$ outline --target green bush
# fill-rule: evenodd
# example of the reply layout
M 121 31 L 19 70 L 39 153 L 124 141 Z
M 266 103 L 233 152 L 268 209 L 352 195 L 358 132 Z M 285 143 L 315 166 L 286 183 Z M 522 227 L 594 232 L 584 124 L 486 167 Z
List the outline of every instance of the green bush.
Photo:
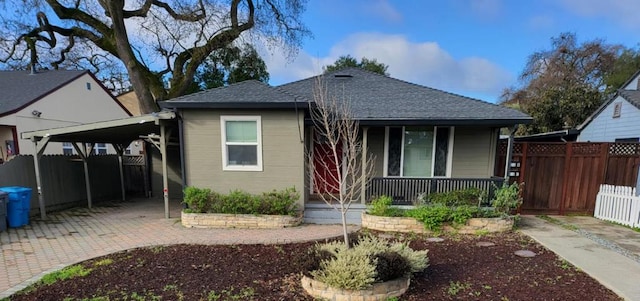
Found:
M 519 184 L 514 182 L 510 185 L 505 183 L 502 187 L 496 189 L 494 198 L 491 203 L 497 213 L 503 216 L 508 216 L 511 212 L 513 210 L 517 208 L 521 205 L 523 200 L 520 194 L 520 189 L 523 184 Z
M 184 201 L 188 206 L 188 212 L 199 213 L 249 214 L 284 215 L 297 215 L 297 201 L 299 198 L 299 193 L 293 188 L 289 188 L 279 191 L 275 190 L 258 195 L 254 195 L 241 190 L 234 190 L 226 195 L 211 191 L 210 189 L 204 189 L 193 187 L 186 187 Z
M 486 192 L 480 189 L 476 188 L 466 188 L 468 189 L 457 190 L 441 193 L 433 193 L 427 196 L 428 200 L 426 203 L 437 204 L 442 204 L 446 206 L 452 207 L 465 205 L 474 206 L 479 206 L 486 198 Z
M 319 256 L 323 256 L 318 265 L 311 264 L 310 266 L 319 268 L 308 272 L 313 278 L 335 288 L 350 289 L 363 289 L 369 287 L 374 283 L 394 275 L 407 276 L 414 272 L 420 272 L 427 268 L 428 264 L 427 250 L 421 251 L 414 251 L 404 243 L 387 241 L 374 236 L 362 236 L 350 249 L 342 242 L 331 242 L 315 246 L 313 251 L 308 254 Z M 384 275 L 378 275 L 379 271 L 383 271 Z M 314 259 L 307 261 L 313 263 Z
M 391 197 L 383 195 L 372 200 L 370 204 L 367 207 L 367 212 L 372 215 L 379 216 L 398 217 L 404 215 L 403 210 L 396 207 L 392 207 L 392 203 L 393 201 Z
M 487 211 L 482 210 L 475 206 L 466 205 L 462 205 L 454 207 L 451 207 L 436 203 L 437 204 L 419 206 L 419 207 L 405 211 L 405 216 L 414 218 L 420 221 L 424 224 L 426 229 L 437 232 L 440 231 L 445 224 L 450 224 L 454 226 L 463 225 L 471 218 L 479 217 Z
M 184 203 L 186 203 L 191 212 L 198 213 L 202 213 L 206 212 L 210 210 L 211 203 L 209 199 L 211 193 L 211 189 L 206 189 L 189 186 L 184 189 Z

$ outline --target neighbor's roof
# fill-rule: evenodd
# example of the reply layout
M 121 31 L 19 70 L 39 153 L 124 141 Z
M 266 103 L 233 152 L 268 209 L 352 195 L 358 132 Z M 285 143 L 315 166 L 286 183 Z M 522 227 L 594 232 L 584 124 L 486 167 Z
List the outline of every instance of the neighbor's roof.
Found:
M 19 71 L 0 71 L 0 116 L 8 115 L 14 113 L 52 93 L 85 74 L 89 74 L 101 87 L 107 94 L 111 95 L 93 75 L 89 71 L 83 70 L 42 70 L 31 74 L 30 71 L 21 70 Z M 121 106 L 129 115 L 131 115 L 125 108 Z
M 347 68 L 341 70 L 279 86 L 283 90 L 306 99 L 313 99 L 313 88 L 320 79 L 324 84 L 326 89 L 336 97 L 349 100 L 352 112 L 355 118 L 363 124 L 387 124 L 391 121 L 403 123 L 410 123 L 415 122 L 446 125 L 475 124 L 484 124 L 507 125 L 518 123 L 530 123 L 533 119 L 522 112 L 475 99 L 415 84 L 371 72 L 358 68 Z
M 577 130 L 582 130 L 596 118 L 602 111 L 619 97 L 621 97 L 640 110 L 640 91 L 636 90 L 629 90 L 619 89 L 615 94 L 606 101 L 588 117 L 586 119 L 583 123 L 577 126 Z
M 175 98 L 159 103 L 160 107 L 165 108 L 217 108 L 221 109 L 238 108 L 254 109 L 271 108 L 293 108 L 298 105 L 306 105 L 306 100 L 297 99 L 292 95 L 283 91 L 276 87 L 272 87 L 259 81 L 253 80 L 249 80 L 223 87 L 211 89 L 179 97 Z

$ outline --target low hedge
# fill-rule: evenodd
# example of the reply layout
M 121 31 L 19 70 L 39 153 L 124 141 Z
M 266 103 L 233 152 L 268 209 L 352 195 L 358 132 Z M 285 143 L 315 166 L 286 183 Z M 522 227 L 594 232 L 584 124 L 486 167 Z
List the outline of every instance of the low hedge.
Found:
M 188 208 L 184 211 L 191 213 L 212 213 L 235 214 L 252 214 L 275 215 L 290 215 L 295 216 L 297 213 L 297 201 L 301 195 L 293 188 L 287 188 L 283 190 L 275 190 L 256 195 L 240 190 L 234 190 L 227 194 L 223 194 L 204 188 L 191 187 L 186 188 L 184 192 L 184 202 Z

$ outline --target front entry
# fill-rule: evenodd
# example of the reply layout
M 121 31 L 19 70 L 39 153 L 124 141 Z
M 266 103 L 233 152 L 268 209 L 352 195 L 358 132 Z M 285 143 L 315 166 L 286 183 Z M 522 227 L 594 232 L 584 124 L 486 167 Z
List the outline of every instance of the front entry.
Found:
M 313 193 L 322 194 L 332 194 L 339 193 L 340 185 L 339 186 L 340 181 L 338 171 L 339 170 L 342 157 L 342 146 L 340 142 L 337 146 L 336 153 L 339 154 L 338 160 L 339 161 L 337 165 L 334 157 L 334 153 L 331 146 L 324 137 L 315 137 L 314 142 L 313 156 L 314 174 Z

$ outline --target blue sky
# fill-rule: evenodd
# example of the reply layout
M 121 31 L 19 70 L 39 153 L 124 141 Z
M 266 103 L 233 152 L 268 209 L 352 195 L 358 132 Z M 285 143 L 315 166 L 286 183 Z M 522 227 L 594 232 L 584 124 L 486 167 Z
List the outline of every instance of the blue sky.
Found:
M 313 37 L 305 39 L 302 48 L 296 57 L 288 60 L 277 52 L 264 55 L 271 77 L 270 84 L 276 85 L 318 74 L 323 65 L 330 64 L 341 55 L 349 54 L 357 58 L 374 58 L 388 65 L 391 76 L 412 82 L 496 103 L 503 88 L 515 85 L 529 55 L 536 51 L 550 48 L 550 38 L 565 32 L 575 32 L 580 42 L 595 39 L 602 39 L 611 44 L 621 44 L 627 47 L 637 48 L 640 41 L 640 20 L 637 0 L 543 0 L 531 1 L 509 0 L 449 0 L 445 1 L 427 0 L 422 1 L 362 0 L 310 0 L 304 18 L 305 23 L 313 33 Z

